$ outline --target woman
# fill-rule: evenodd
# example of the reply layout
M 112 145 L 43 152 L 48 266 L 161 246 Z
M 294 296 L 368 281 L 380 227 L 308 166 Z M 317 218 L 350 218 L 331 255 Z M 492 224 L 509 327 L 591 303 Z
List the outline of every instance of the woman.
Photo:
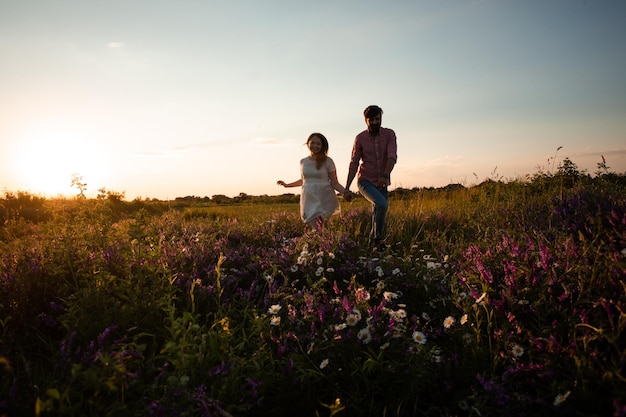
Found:
M 307 140 L 307 146 L 311 154 L 300 161 L 301 179 L 290 183 L 279 180 L 276 184 L 286 187 L 295 187 L 302 186 L 302 192 L 300 200 L 300 213 L 302 220 L 312 228 L 321 230 L 324 221 L 329 219 L 332 215 L 340 211 L 339 203 L 335 190 L 345 195 L 346 190 L 338 181 L 334 161 L 327 155 L 329 147 L 326 137 L 320 133 L 312 133 Z

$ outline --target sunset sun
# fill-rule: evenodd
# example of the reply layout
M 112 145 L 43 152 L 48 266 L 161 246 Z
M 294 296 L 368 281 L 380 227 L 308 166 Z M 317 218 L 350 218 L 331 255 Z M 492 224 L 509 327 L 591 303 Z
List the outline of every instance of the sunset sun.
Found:
M 26 138 L 15 146 L 12 159 L 13 171 L 23 185 L 25 191 L 52 196 L 77 194 L 78 190 L 71 188 L 72 175 L 79 175 L 88 186 L 88 191 L 93 192 L 102 185 L 105 175 L 105 170 L 103 154 L 93 143 L 77 134 L 63 131 L 56 132 L 52 131 L 34 134 Z

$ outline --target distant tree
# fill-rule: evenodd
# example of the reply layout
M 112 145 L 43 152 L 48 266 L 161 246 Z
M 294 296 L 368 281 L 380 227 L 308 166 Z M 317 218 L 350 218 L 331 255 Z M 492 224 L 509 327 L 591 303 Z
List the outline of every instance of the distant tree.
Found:
M 18 191 L 16 194 L 6 191 L 4 191 L 4 199 L 0 198 L 0 230 L 2 224 L 8 219 L 14 217 L 20 217 L 28 221 L 35 223 L 49 220 L 52 216 L 50 212 L 46 207 L 44 197 L 33 195 L 27 192 Z
M 243 192 L 241 192 L 238 196 L 234 197 L 234 200 L 237 202 L 245 201 L 250 199 L 251 197 L 245 193 Z
M 587 175 L 586 170 L 581 171 L 575 163 L 566 157 L 558 167 L 556 174 L 554 178 L 560 181 L 561 188 L 570 188 L 581 182 L 586 180 L 589 176 Z
M 125 196 L 125 192 L 118 192 L 110 190 L 105 189 L 107 188 L 102 187 L 98 191 L 97 199 L 101 200 L 102 199 L 107 199 L 112 202 L 119 202 L 124 200 Z
M 455 183 L 451 183 L 442 188 L 442 189 L 448 191 L 453 191 L 462 189 L 466 188 L 461 184 Z M 489 179 L 491 180 L 486 180 L 493 182 L 493 180 Z
M 558 167 L 556 175 L 559 175 L 574 178 L 581 176 L 581 172 L 579 170 L 577 165 L 567 157 L 566 157 Z
M 220 194 L 218 195 L 213 195 L 211 200 L 217 204 L 226 204 L 230 202 L 231 200 L 230 198 L 225 195 Z
M 76 196 L 80 198 L 85 198 L 85 192 L 87 189 L 87 183 L 85 182 L 84 181 L 82 176 L 76 173 L 73 173 L 71 179 L 71 187 L 75 187 L 79 190 L 79 194 Z

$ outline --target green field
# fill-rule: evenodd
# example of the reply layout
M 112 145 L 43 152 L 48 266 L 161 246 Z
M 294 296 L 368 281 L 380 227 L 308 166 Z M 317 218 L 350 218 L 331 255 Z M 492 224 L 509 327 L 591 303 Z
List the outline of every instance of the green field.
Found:
M 268 197 L 223 202 L 195 199 L 171 201 L 126 201 L 114 192 L 95 199 L 48 199 L 25 193 L 6 193 L 0 200 L 0 415 L 29 416 L 591 416 L 626 416 L 626 183 L 624 175 L 605 173 L 592 178 L 575 170 L 536 175 L 523 181 L 487 181 L 477 186 L 432 190 L 395 190 L 390 197 L 386 252 L 374 254 L 368 247 L 371 208 L 362 198 L 342 203 L 342 213 L 332 218 L 320 234 L 307 231 L 298 216 L 297 195 L 280 202 Z

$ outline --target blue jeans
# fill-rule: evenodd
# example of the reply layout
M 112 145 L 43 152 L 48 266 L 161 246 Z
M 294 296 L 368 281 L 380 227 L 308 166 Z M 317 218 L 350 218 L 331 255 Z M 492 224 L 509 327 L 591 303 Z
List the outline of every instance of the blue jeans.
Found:
M 386 214 L 388 209 L 388 196 L 387 187 L 379 188 L 369 181 L 359 180 L 358 183 L 358 188 L 362 196 L 372 203 L 373 205 L 372 226 L 369 238 L 374 240 L 374 242 L 381 241 L 384 237 L 384 230 Z

